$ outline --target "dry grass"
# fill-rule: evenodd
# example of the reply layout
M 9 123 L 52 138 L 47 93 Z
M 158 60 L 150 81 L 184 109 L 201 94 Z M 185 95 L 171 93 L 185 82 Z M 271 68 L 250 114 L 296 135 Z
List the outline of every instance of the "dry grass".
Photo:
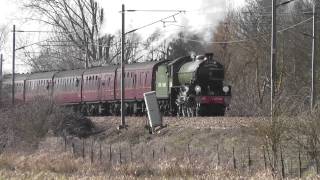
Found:
M 270 173 L 259 173 L 259 175 L 248 176 L 242 175 L 238 172 L 219 168 L 217 169 L 208 169 L 201 166 L 197 166 L 187 163 L 179 163 L 175 158 L 158 164 L 138 163 L 130 163 L 122 165 L 118 164 L 111 166 L 100 164 L 92 164 L 89 162 L 78 158 L 74 158 L 71 153 L 54 154 L 42 152 L 38 152 L 30 155 L 16 154 L 4 154 L 0 156 L 0 179 L 135 179 L 139 178 L 144 179 L 210 179 L 214 178 L 233 179 L 245 179 L 249 178 L 253 179 L 270 178 Z
M 193 118 L 185 118 L 181 119 L 165 117 L 164 122 L 169 125 L 152 136 L 144 128 L 146 117 L 130 117 L 126 119 L 129 126 L 127 130 L 118 131 L 116 128 L 120 121 L 120 117 L 92 117 L 98 127 L 107 129 L 104 133 L 84 140 L 76 138 L 67 138 L 67 147 L 63 138 L 55 137 L 53 133 L 48 133 L 38 141 L 35 151 L 27 151 L 21 148 L 15 151 L 7 150 L 0 154 L 0 179 L 269 179 L 273 176 L 268 170 L 264 171 L 262 151 L 260 146 L 264 144 L 256 131 L 256 124 L 264 124 L 265 118 L 225 117 Z M 250 156 L 254 165 L 248 171 L 248 147 L 251 151 Z M 303 176 L 315 178 L 314 172 Z M 233 158 L 235 158 L 237 168 L 234 169 Z M 111 161 L 109 151 L 112 146 Z M 296 173 L 291 173 L 292 177 L 297 177 Z M 231 154 L 234 149 L 235 157 Z M 289 168 L 286 171 L 289 176 Z M 218 166 L 218 155 L 220 164 Z M 35 113 L 34 117 L 39 117 Z M 28 132 L 32 133 L 32 128 Z
M 241 175 L 240 171 L 234 171 L 228 164 L 216 168 L 214 147 L 219 142 L 227 144 L 235 145 L 240 142 L 241 137 L 235 138 L 229 138 L 240 132 L 234 129 L 246 128 L 249 125 L 242 119 L 243 125 L 236 123 L 236 119 L 232 118 L 228 121 L 222 121 L 227 118 L 210 118 L 216 128 L 206 127 L 211 123 L 204 120 L 197 122 L 196 118 L 185 119 L 165 118 L 165 122 L 169 124 L 168 128 L 161 130 L 157 135 L 150 135 L 143 127 L 145 121 L 145 117 L 134 117 L 128 118 L 129 129 L 120 132 L 116 130 L 119 118 L 111 117 L 105 117 L 103 118 L 93 118 L 99 126 L 107 129 L 104 135 L 98 137 L 94 137 L 85 141 L 85 159 L 82 158 L 82 140 L 76 139 L 69 139 L 68 142 L 72 141 L 75 146 L 73 150 L 69 143 L 66 151 L 64 148 L 64 141 L 60 138 L 48 136 L 38 144 L 38 151 L 28 154 L 23 152 L 4 152 L 0 157 L 0 179 L 138 179 L 208 179 L 217 178 L 240 179 L 252 177 L 250 174 Z M 224 149 L 221 146 L 221 161 L 225 161 L 229 164 L 228 156 L 230 156 L 230 147 Z M 102 161 L 98 161 L 99 151 L 99 143 L 101 143 L 103 155 L 102 156 Z M 112 162 L 109 161 L 109 148 L 112 143 Z M 119 149 L 122 148 L 122 164 L 119 163 Z M 90 162 L 91 148 L 94 152 L 94 163 Z M 190 152 L 186 151 L 187 144 L 190 144 Z M 130 157 L 129 147 L 131 147 L 133 157 Z M 155 153 L 155 157 L 152 156 L 152 149 Z M 166 153 L 162 152 L 164 147 L 166 148 Z M 232 124 L 237 124 L 233 128 Z

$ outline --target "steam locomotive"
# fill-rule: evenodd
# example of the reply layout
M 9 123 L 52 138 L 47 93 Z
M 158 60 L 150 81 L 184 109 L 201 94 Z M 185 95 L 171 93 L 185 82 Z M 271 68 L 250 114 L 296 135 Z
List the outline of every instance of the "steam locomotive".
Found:
M 125 65 L 124 73 L 125 103 L 125 113 L 128 115 L 141 115 L 145 114 L 146 107 L 144 102 L 143 93 L 151 91 L 155 91 L 157 96 L 160 109 L 164 115 L 193 116 L 223 116 L 230 103 L 231 97 L 231 86 L 224 84 L 224 66 L 214 59 L 213 54 L 206 54 L 193 57 L 189 56 L 181 57 L 171 61 L 166 60 L 137 63 Z M 38 97 L 42 97 L 49 98 L 57 104 L 63 106 L 71 107 L 88 115 L 120 115 L 120 93 L 121 80 L 120 82 L 121 71 L 120 67 L 116 65 L 109 65 L 111 66 L 63 71 L 44 72 L 29 74 L 17 75 L 15 82 L 15 100 L 20 103 L 29 102 Z M 8 88 L 12 85 L 10 77 L 5 77 L 3 84 L 4 88 Z

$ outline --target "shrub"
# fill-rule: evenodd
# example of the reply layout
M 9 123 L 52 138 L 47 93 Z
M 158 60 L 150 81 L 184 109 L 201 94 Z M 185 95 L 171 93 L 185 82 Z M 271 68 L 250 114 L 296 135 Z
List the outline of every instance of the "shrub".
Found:
M 22 146 L 24 151 L 29 149 L 31 150 L 37 148 L 38 144 L 47 134 L 51 129 L 57 136 L 78 135 L 87 135 L 94 131 L 94 124 L 88 119 L 83 117 L 79 114 L 74 112 L 70 109 L 66 108 L 60 108 L 48 99 L 39 97 L 33 101 L 28 103 L 17 105 L 13 107 L 0 109 L 0 153 L 5 148 L 13 148 L 17 150 Z

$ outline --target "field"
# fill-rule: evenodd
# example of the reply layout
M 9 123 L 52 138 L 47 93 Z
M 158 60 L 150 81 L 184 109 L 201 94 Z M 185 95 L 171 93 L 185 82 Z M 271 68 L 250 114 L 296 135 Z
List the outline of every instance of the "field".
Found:
M 164 118 L 164 123 L 168 126 L 152 135 L 144 128 L 146 117 L 127 117 L 128 129 L 116 130 L 120 122 L 120 117 L 92 117 L 93 122 L 101 129 L 106 129 L 103 133 L 86 139 L 54 137 L 50 132 L 40 143 L 35 151 L 4 151 L 0 157 L 0 179 L 138 179 L 240 179 L 269 179 L 273 177 L 269 167 L 271 159 L 264 147 L 263 139 L 258 136 L 256 132 L 257 124 L 267 120 L 263 118 L 231 117 L 185 118 Z M 297 157 L 291 150 L 284 153 L 283 167 L 279 160 L 279 171 L 284 168 L 285 176 L 291 178 L 298 177 Z M 304 170 L 304 177 L 315 177 L 313 170 Z M 305 160 L 308 156 L 301 155 Z M 306 162 L 302 161 L 303 165 L 306 166 Z M 281 176 L 280 172 L 276 176 Z

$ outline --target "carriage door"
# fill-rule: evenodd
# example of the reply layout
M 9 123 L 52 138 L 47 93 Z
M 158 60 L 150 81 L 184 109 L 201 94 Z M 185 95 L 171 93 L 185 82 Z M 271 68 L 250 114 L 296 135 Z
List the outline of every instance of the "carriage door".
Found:
M 137 81 L 137 75 L 136 71 L 134 71 L 133 78 L 132 77 L 133 85 L 132 84 L 133 91 L 133 95 L 136 100 L 137 97 L 137 87 L 136 89 L 137 85 L 136 87 Z
M 101 75 L 98 75 L 98 79 L 97 82 L 98 80 L 97 84 L 98 94 L 98 98 L 97 96 L 98 101 L 101 101 L 102 95 L 102 91 L 103 87 L 101 85 L 102 79 Z
M 107 79 L 107 75 L 106 74 L 102 74 L 100 84 L 100 91 L 99 91 L 101 94 L 101 100 L 105 100 L 106 98 L 106 93 L 107 81 L 106 83 Z

